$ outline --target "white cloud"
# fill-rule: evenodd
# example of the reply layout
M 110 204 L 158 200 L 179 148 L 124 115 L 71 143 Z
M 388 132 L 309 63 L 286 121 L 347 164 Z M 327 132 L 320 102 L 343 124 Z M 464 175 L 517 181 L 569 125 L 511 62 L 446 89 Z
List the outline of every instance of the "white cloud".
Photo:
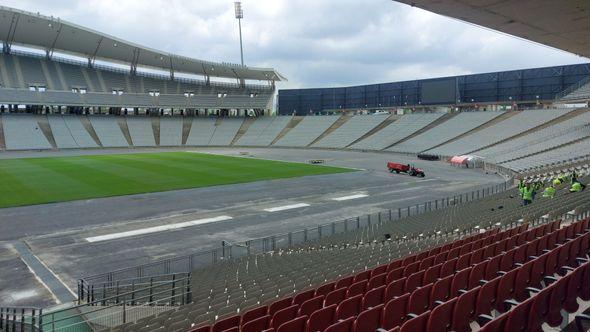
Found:
M 388 0 L 244 0 L 243 36 L 245 61 L 248 65 L 275 68 L 288 78 L 290 82 L 279 84 L 281 88 L 302 87 L 341 86 L 513 69 L 586 62 L 588 59 L 500 34 Z M 239 62 L 239 46 L 237 26 L 233 10 L 233 1 L 219 0 L 188 1 L 184 0 L 4 0 L 1 4 L 43 14 L 56 16 L 134 42 L 154 48 L 187 56 L 219 62 Z

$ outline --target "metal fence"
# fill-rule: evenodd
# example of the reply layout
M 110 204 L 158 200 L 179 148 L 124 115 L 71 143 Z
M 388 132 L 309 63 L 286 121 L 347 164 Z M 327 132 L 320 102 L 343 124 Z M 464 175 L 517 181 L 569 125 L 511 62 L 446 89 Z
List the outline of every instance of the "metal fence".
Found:
M 119 280 L 119 285 L 125 285 L 129 287 L 130 281 L 135 279 L 144 280 L 154 277 L 187 273 L 197 268 L 243 257 L 252 254 L 262 253 L 286 248 L 317 240 L 337 234 L 367 227 L 376 224 L 393 221 L 430 211 L 483 198 L 504 191 L 512 186 L 513 181 L 511 177 L 508 181 L 489 187 L 401 208 L 393 208 L 366 215 L 320 225 L 316 227 L 250 240 L 242 244 L 229 244 L 218 248 L 166 259 L 96 275 L 82 277 L 78 282 L 78 298 L 80 303 L 87 301 L 90 289 L 94 289 L 92 299 L 103 298 L 98 291 L 103 285 L 115 285 Z M 123 283 L 122 280 L 127 280 L 127 284 Z
M 24 307 L 0 307 L 0 331 L 9 332 L 30 332 L 41 331 L 40 327 L 42 323 L 42 309 L 38 308 Z
M 191 277 L 189 273 L 185 278 L 170 281 L 150 286 L 148 283 L 145 287 L 118 294 L 73 307 L 55 311 L 45 314 L 39 325 L 40 331 L 59 332 L 84 332 L 101 330 L 110 328 L 130 322 L 134 322 L 144 317 L 151 316 L 171 309 L 192 302 Z

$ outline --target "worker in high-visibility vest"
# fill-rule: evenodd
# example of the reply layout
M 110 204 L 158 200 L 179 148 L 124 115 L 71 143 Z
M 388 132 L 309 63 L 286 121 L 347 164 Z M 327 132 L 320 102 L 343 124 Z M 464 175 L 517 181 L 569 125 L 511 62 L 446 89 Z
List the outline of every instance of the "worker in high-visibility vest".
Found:
M 531 204 L 533 199 L 534 193 L 534 187 L 529 183 L 527 183 L 523 189 L 522 195 L 523 203 L 524 206 Z
M 577 181 L 572 184 L 570 189 L 569 191 L 573 193 L 574 192 L 579 192 L 585 189 L 585 185 L 578 181 Z
M 561 183 L 561 182 L 558 177 L 555 177 L 552 181 L 553 186 L 556 187 L 562 184 Z
M 555 187 L 552 185 L 551 185 L 546 188 L 545 189 L 543 193 L 543 197 L 546 198 L 553 198 L 556 192 Z
M 525 187 L 525 183 L 523 179 L 520 179 L 519 182 L 518 187 L 519 193 L 522 199 L 523 195 L 523 192 Z

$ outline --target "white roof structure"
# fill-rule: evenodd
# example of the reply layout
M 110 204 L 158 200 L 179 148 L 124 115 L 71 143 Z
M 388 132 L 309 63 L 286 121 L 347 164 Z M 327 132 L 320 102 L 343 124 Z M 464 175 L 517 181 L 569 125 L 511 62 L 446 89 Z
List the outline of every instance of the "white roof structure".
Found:
M 42 49 L 50 55 L 55 51 L 76 56 L 81 56 L 93 61 L 97 59 L 117 63 L 129 64 L 132 68 L 142 67 L 162 69 L 173 72 L 181 72 L 212 77 L 235 78 L 241 80 L 282 81 L 286 80 L 281 74 L 271 68 L 258 68 L 229 64 L 224 64 L 200 60 L 164 52 L 136 44 L 56 18 L 6 7 L 0 5 L 0 38 L 6 47 L 10 48 L 13 44 Z
M 438 14 L 454 18 L 522 38 L 587 57 L 590 57 L 590 1 L 584 0 L 522 0 L 514 1 L 504 0 L 500 1 L 484 0 L 394 0 L 399 2 L 424 9 Z

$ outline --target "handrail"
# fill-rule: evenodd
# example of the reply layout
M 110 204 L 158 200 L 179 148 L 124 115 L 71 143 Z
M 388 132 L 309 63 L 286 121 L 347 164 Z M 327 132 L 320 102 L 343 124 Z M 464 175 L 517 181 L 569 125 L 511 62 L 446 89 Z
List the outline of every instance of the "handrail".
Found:
M 15 306 L 13 307 L 0 307 L 0 331 L 11 331 L 15 332 L 42 331 L 41 327 L 42 321 L 43 309 L 36 307 L 21 307 Z
M 131 321 L 136 321 L 130 315 L 130 311 L 141 312 L 134 317 L 148 315 L 192 302 L 191 276 L 190 275 L 186 278 L 171 281 L 167 283 L 171 288 L 161 290 L 162 285 L 153 286 L 114 295 L 108 298 L 98 300 L 68 308 L 53 311 L 44 315 L 44 320 L 40 325 L 41 331 L 57 331 L 66 330 L 70 327 L 80 325 L 86 326 L 106 324 L 119 325 Z M 146 294 L 136 297 L 134 295 L 139 292 L 146 292 Z
M 555 100 L 558 100 L 563 98 L 571 93 L 576 90 L 589 83 L 590 83 L 590 76 L 586 76 L 586 77 L 568 87 L 568 88 L 560 92 L 555 96 Z

